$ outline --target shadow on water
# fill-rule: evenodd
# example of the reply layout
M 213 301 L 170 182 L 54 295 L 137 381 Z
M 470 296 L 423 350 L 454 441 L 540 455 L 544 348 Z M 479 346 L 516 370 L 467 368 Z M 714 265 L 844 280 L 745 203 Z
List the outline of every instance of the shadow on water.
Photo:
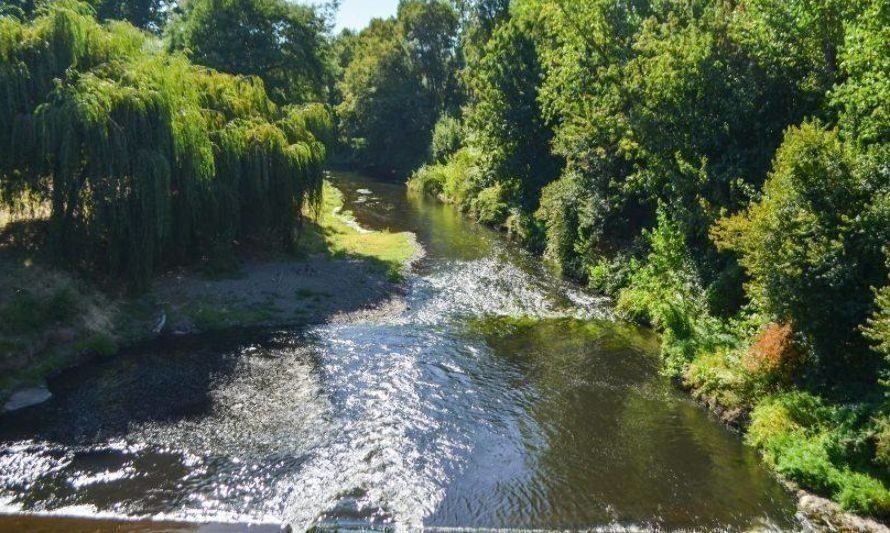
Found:
M 67 371 L 49 383 L 55 397 L 46 403 L 0 417 L 0 480 L 8 498 L 0 498 L 0 505 L 23 511 L 98 516 L 151 516 L 190 520 L 240 520 L 281 522 L 278 516 L 267 516 L 261 507 L 252 512 L 244 501 L 269 496 L 269 481 L 301 464 L 316 428 L 322 433 L 327 406 L 311 342 L 300 330 L 276 331 L 256 329 L 162 339 L 113 359 Z
M 232 329 L 228 331 L 177 337 L 166 337 L 142 347 L 138 347 L 119 357 L 66 371 L 48 381 L 55 398 L 46 403 L 20 411 L 3 415 L 0 419 L 0 439 L 5 441 L 29 439 L 51 441 L 62 445 L 85 446 L 125 437 L 131 426 L 148 423 L 168 423 L 207 415 L 212 407 L 211 393 L 217 384 L 233 375 L 241 364 L 241 351 L 238 347 L 252 344 L 250 340 L 269 339 L 269 333 L 261 330 L 249 331 Z M 274 342 L 267 345 L 273 354 Z

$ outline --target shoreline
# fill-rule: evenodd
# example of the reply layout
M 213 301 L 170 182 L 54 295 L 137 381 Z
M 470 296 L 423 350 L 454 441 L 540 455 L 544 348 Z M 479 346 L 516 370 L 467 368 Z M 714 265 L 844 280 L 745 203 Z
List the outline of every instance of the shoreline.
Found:
M 796 518 L 808 531 L 830 531 L 842 533 L 890 533 L 890 527 L 874 518 L 844 510 L 841 506 L 832 500 L 803 489 L 793 482 L 783 478 L 770 469 L 771 475 L 780 483 L 794 500 L 797 509 Z M 678 379 L 672 379 L 674 386 L 684 393 L 717 422 L 744 439 L 750 419 L 749 411 L 742 409 L 729 409 L 719 403 L 716 398 L 699 394 L 695 388 L 687 385 Z
M 236 276 L 211 279 L 192 271 L 168 273 L 156 279 L 149 293 L 154 307 L 164 309 L 164 322 L 160 331 L 120 346 L 114 356 L 140 345 L 178 336 L 202 335 L 234 328 L 268 328 L 302 326 L 366 319 L 374 320 L 397 315 L 405 308 L 404 283 L 392 275 L 392 270 L 379 262 L 355 255 L 317 253 L 305 258 L 280 258 L 250 261 L 243 265 Z M 890 531 L 886 526 L 872 519 L 844 511 L 834 502 L 803 490 L 775 476 L 794 498 L 798 511 L 797 516 L 802 526 L 815 530 L 828 529 L 836 531 Z M 169 524 L 164 520 L 135 518 L 131 521 L 121 517 L 74 517 L 19 513 L 0 515 L 0 527 L 8 517 L 19 517 L 23 520 L 81 520 L 90 522 L 107 522 L 111 525 L 144 523 L 146 530 Z M 728 428 L 743 434 L 745 415 L 726 416 L 727 411 L 720 405 L 696 394 L 691 388 L 674 383 Z M 339 206 L 329 213 L 356 234 L 373 236 L 376 232 L 354 227 L 350 214 L 342 212 L 342 195 Z M 411 233 L 406 238 L 413 248 L 410 256 L 399 263 L 402 270 L 424 255 L 424 251 Z M 168 523 L 185 531 L 193 531 L 216 523 L 183 523 L 173 520 Z M 102 358 L 101 353 L 77 360 L 61 370 L 88 364 Z M 233 524 L 234 528 L 247 524 Z
M 56 268 L 36 264 L 32 258 L 15 250 L 0 250 L 0 269 L 6 281 L 0 284 L 0 298 L 7 294 L 10 301 L 24 292 L 28 297 L 16 311 L 22 313 L 27 332 L 3 336 L 0 329 L 0 371 L 6 375 L 0 385 L 0 415 L 11 407 L 25 408 L 38 403 L 26 401 L 28 396 L 48 401 L 47 380 L 67 370 L 116 356 L 132 348 L 164 337 L 206 333 L 237 327 L 246 328 L 300 326 L 399 314 L 404 305 L 403 273 L 424 252 L 413 234 L 360 229 L 350 223 L 350 213 L 342 211 L 343 194 L 326 180 L 323 206 L 318 212 L 309 214 L 299 242 L 301 255 L 263 252 L 221 275 L 208 276 L 195 267 L 184 268 L 158 275 L 147 292 L 136 297 L 114 296 L 75 275 Z M 46 308 L 47 317 L 38 324 L 31 310 L 37 305 Z M 58 312 L 59 301 L 65 301 L 65 315 Z

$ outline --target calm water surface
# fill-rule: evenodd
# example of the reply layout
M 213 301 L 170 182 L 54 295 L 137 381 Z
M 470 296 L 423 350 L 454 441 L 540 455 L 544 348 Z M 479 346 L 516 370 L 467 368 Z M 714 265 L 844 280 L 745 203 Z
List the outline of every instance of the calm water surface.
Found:
M 361 225 L 415 232 L 427 252 L 406 279 L 408 309 L 397 318 L 287 330 L 236 333 L 167 340 L 110 361 L 69 372 L 50 385 L 56 397 L 46 404 L 0 419 L 0 511 L 24 516 L 0 518 L 0 528 L 34 526 L 70 531 L 86 523 L 75 520 L 39 521 L 28 516 L 152 518 L 159 529 L 172 530 L 159 521 L 286 524 L 295 528 L 524 528 L 795 529 L 792 501 L 758 463 L 756 456 L 658 374 L 657 341 L 644 331 L 610 321 L 606 303 L 554 279 L 534 260 L 490 231 L 467 222 L 449 208 L 406 194 L 404 187 L 341 174 L 335 180 Z

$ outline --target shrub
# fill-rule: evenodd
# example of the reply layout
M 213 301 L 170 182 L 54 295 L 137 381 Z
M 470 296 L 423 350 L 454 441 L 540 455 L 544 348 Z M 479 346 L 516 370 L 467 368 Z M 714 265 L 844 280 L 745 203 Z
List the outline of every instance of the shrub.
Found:
M 460 149 L 463 140 L 462 125 L 459 119 L 448 115 L 443 115 L 436 124 L 433 131 L 430 149 L 430 155 L 433 162 L 438 163 L 444 163 L 449 157 Z
M 544 230 L 541 223 L 530 214 L 519 208 L 514 207 L 510 209 L 510 213 L 505 222 L 508 238 L 518 242 L 531 251 L 539 253 L 543 251 L 545 239 Z
M 794 337 L 794 332 L 790 323 L 777 324 L 771 323 L 757 336 L 754 342 L 741 361 L 742 364 L 747 371 L 756 376 L 763 376 L 781 383 L 788 383 L 802 363 L 805 352 L 797 346 Z
M 855 413 L 827 406 L 821 399 L 803 392 L 793 392 L 766 398 L 755 407 L 746 440 L 761 450 L 767 463 L 779 474 L 804 488 L 833 498 L 846 509 L 879 516 L 890 515 L 890 492 L 882 480 L 867 473 L 875 469 L 866 464 L 856 465 L 856 470 L 848 463 L 856 453 L 848 449 L 838 450 L 838 446 L 855 448 L 860 444 L 840 442 L 846 440 L 864 438 L 853 428 L 853 435 L 847 435 L 846 425 L 858 426 Z
M 719 248 L 737 251 L 740 263 L 750 276 L 749 293 L 767 314 L 781 320 L 789 320 L 814 343 L 818 354 L 831 360 L 839 360 L 856 351 L 844 349 L 856 340 L 858 329 L 868 314 L 872 297 L 870 286 L 885 280 L 886 274 L 879 234 L 864 227 L 862 214 L 869 211 L 870 194 L 869 176 L 863 175 L 851 148 L 840 140 L 837 132 L 812 123 L 788 130 L 775 158 L 772 172 L 764 187 L 763 197 L 741 214 L 719 221 L 711 234 Z
M 853 511 L 883 517 L 890 516 L 890 491 L 882 482 L 875 478 L 861 473 L 846 470 L 841 472 L 838 478 L 839 489 L 834 497 L 843 508 Z
M 832 465 L 827 452 L 818 439 L 809 438 L 796 434 L 791 433 L 777 436 L 770 444 L 774 467 L 778 474 L 798 484 L 803 488 L 825 494 L 833 494 L 839 487 L 839 481 L 836 468 Z
M 698 355 L 689 365 L 683 374 L 683 381 L 685 385 L 693 389 L 696 396 L 707 400 L 713 399 L 717 401 L 721 406 L 732 409 L 748 405 L 752 400 L 746 377 L 739 367 L 737 351 L 727 347 Z
M 662 333 L 662 353 L 667 365 L 667 373 L 680 376 L 688 363 L 700 352 L 713 350 L 723 344 L 734 341 L 731 335 L 724 335 L 724 325 L 709 315 L 706 296 L 689 254 L 684 234 L 679 225 L 671 221 L 664 210 L 659 210 L 657 227 L 647 235 L 651 250 L 642 266 L 630 276 L 628 286 L 620 292 L 616 306 L 619 313 L 632 320 L 649 324 Z
M 445 163 L 437 163 L 423 166 L 415 172 L 409 180 L 408 185 L 411 190 L 418 191 L 431 196 L 435 196 L 446 202 L 466 208 L 472 197 L 472 193 L 476 188 L 474 181 L 477 170 L 476 164 L 478 156 L 472 149 L 463 148 L 449 157 Z
M 544 187 L 541 194 L 540 205 L 534 216 L 544 224 L 546 233 L 545 257 L 556 266 L 562 274 L 576 279 L 583 277 L 583 255 L 579 253 L 578 242 L 581 236 L 581 213 L 586 195 L 577 175 L 567 174 Z
M 470 209 L 479 223 L 490 224 L 496 225 L 505 222 L 509 211 L 509 206 L 506 201 L 505 192 L 504 187 L 499 183 L 496 185 L 482 189 L 470 203 Z

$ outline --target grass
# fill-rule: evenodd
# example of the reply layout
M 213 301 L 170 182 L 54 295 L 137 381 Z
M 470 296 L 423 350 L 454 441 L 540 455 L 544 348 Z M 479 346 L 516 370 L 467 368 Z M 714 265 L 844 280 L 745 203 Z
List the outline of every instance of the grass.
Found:
M 392 281 L 402 277 L 405 266 L 417 251 L 417 244 L 412 234 L 408 232 L 393 233 L 385 230 L 373 231 L 361 228 L 349 212 L 343 210 L 343 193 L 330 183 L 326 181 L 324 185 L 323 201 L 317 213 L 311 213 L 311 222 L 305 231 L 301 241 L 301 248 L 309 252 L 319 252 L 326 253 L 333 257 L 354 257 L 364 259 L 382 269 Z
M 143 334 L 148 328 L 143 324 L 151 319 L 146 313 L 122 312 L 120 305 L 87 282 L 71 274 L 44 264 L 29 256 L 3 248 L 0 252 L 0 404 L 15 388 L 39 384 L 52 374 L 75 363 L 84 356 L 93 355 L 107 356 L 117 352 L 119 344 L 128 335 Z

